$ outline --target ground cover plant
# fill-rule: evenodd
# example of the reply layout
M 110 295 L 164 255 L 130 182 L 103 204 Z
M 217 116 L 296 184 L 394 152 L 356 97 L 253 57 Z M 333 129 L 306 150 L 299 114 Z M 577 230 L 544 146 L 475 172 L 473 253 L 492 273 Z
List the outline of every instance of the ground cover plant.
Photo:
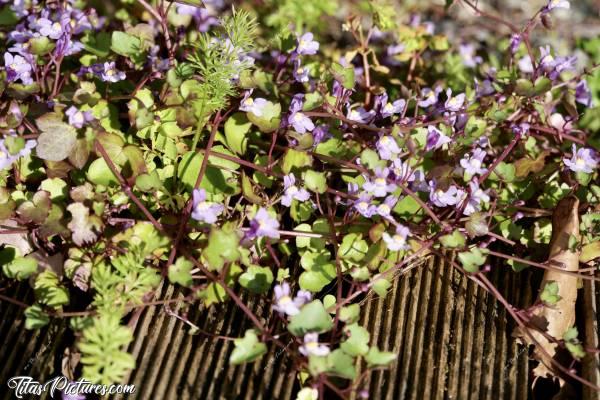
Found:
M 124 321 L 132 311 L 155 304 L 183 301 L 188 308 L 231 301 L 244 312 L 254 327 L 236 340 L 229 364 L 254 363 L 272 346 L 280 347 L 294 361 L 302 387 L 298 399 L 370 395 L 361 388 L 367 372 L 393 364 L 397 355 L 371 344 L 369 331 L 359 323 L 362 299 L 369 293 L 385 297 L 392 281 L 424 257 L 458 253 L 452 265 L 495 296 L 517 322 L 520 335 L 540 364 L 534 373 L 599 388 L 579 376 L 576 362 L 598 350 L 583 347 L 575 322 L 575 303 L 580 280 L 597 280 L 597 259 L 600 255 L 599 108 L 595 108 L 600 90 L 598 38 L 575 41 L 570 53 L 562 53 L 543 42 L 544 34 L 562 21 L 554 16 L 570 10 L 569 0 L 552 0 L 522 22 L 506 18 L 471 0 L 454 0 L 435 7 L 437 14 L 470 13 L 506 31 L 483 43 L 465 36 L 449 37 L 427 16 L 402 12 L 392 1 L 282 0 L 227 2 L 121 0 L 112 2 L 0 0 L 0 32 L 3 60 L 0 72 L 0 228 L 1 300 L 24 306 L 28 329 L 40 329 L 56 318 L 66 319 L 74 334 L 73 353 L 81 356 L 72 373 L 98 383 L 120 383 L 136 363 L 126 349 L 134 334 Z M 493 267 L 515 275 L 527 267 L 546 271 L 537 301 L 525 310 L 512 307 L 487 277 Z M 3 288 L 27 280 L 36 291 L 33 305 L 1 294 Z M 156 300 L 153 293 L 163 279 L 187 289 L 185 299 Z M 269 319 L 259 318 L 241 301 L 241 292 L 262 298 L 271 311 Z M 190 334 L 206 334 L 189 322 Z

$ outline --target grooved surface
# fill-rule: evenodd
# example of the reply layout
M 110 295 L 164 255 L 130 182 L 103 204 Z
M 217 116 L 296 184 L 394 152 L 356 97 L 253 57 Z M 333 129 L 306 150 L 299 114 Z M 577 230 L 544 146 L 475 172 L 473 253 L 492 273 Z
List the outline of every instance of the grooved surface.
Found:
M 399 357 L 390 369 L 376 371 L 363 379 L 361 388 L 368 390 L 372 399 L 516 399 L 526 399 L 528 395 L 528 351 L 511 337 L 513 324 L 505 310 L 481 289 L 453 268 L 449 259 L 432 258 L 397 277 L 386 298 L 369 297 L 363 300 L 362 323 L 371 331 L 371 342 L 382 349 L 395 352 Z M 256 363 L 234 367 L 226 364 L 234 345 L 232 341 L 215 338 L 202 332 L 238 338 L 252 325 L 241 311 L 230 302 L 207 309 L 195 305 L 186 310 L 171 306 L 175 313 L 187 312 L 188 319 L 200 328 L 201 334 L 189 335 L 187 324 L 167 313 L 162 306 L 149 307 L 129 317 L 128 324 L 135 332 L 135 340 L 128 349 L 136 359 L 137 367 L 128 378 L 128 383 L 137 385 L 137 393 L 127 399 L 293 399 L 299 387 L 293 367 L 285 352 L 273 347 Z M 72 343 L 72 335 L 64 335 L 65 321 L 56 320 L 48 327 L 36 333 L 25 330 L 22 308 L 0 301 L 0 362 L 3 399 L 13 398 L 7 393 L 6 380 L 11 376 L 30 375 L 42 382 L 59 373 L 63 350 Z M 518 275 L 497 267 L 490 277 L 509 301 L 517 305 L 530 304 L 531 291 L 527 289 L 531 271 L 525 271 Z M 3 294 L 31 303 L 33 294 L 26 284 L 6 289 Z M 242 300 L 258 315 L 264 317 L 270 313 L 252 296 L 243 296 Z M 183 294 L 169 285 L 163 285 L 157 291 L 158 298 L 173 298 Z

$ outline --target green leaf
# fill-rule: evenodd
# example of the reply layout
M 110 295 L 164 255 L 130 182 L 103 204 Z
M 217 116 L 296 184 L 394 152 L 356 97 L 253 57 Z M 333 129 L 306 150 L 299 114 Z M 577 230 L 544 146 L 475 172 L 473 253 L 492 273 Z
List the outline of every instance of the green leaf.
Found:
M 324 173 L 311 170 L 309 170 L 304 173 L 303 178 L 306 188 L 314 192 L 322 194 L 326 192 L 327 188 L 327 181 Z
M 38 262 L 34 259 L 30 257 L 16 257 L 8 263 L 2 265 L 2 269 L 5 276 L 11 279 L 16 279 L 20 281 L 28 278 L 38 270 Z M 6 255 L 5 252 L 14 252 L 14 249 L 8 247 L 1 250 L 2 255 L 2 259 L 4 259 Z
M 270 288 L 274 278 L 273 274 L 270 268 L 266 267 L 254 266 L 250 266 L 244 273 L 240 275 L 239 280 L 240 285 L 245 288 L 255 293 L 264 293 Z
M 372 346 L 369 350 L 365 358 L 369 367 L 380 366 L 386 366 L 393 362 L 397 357 L 397 355 L 393 353 L 385 351 L 380 351 L 377 346 Z
M 554 281 L 548 281 L 545 285 L 540 295 L 540 299 L 547 305 L 554 305 L 562 298 L 559 294 L 559 287 L 558 282 Z
M 360 315 L 360 304 L 352 304 L 341 308 L 339 314 L 339 319 L 344 322 L 348 324 L 355 323 L 358 319 Z
M 190 287 L 193 282 L 191 271 L 193 268 L 193 263 L 182 256 L 177 259 L 175 263 L 170 266 L 168 272 L 168 278 L 171 283 L 176 283 L 186 287 Z
M 48 113 L 38 118 L 36 122 L 41 132 L 40 136 L 37 139 L 38 143 L 36 149 L 36 153 L 39 158 L 50 161 L 60 161 L 66 159 L 74 148 L 77 140 L 77 133 L 74 127 L 63 122 L 61 115 L 54 113 Z
M 311 156 L 307 153 L 303 151 L 300 151 L 289 148 L 286 152 L 283 158 L 282 170 L 286 175 L 293 171 L 299 169 L 312 166 L 313 160 Z
M 133 336 L 131 329 L 120 325 L 120 313 L 104 313 L 93 319 L 93 324 L 84 329 L 78 346 L 82 354 L 81 361 L 83 365 L 83 377 L 93 382 L 108 385 L 124 381 L 127 374 L 135 365 L 135 359 L 128 353 L 122 350 L 132 342 Z
M 288 330 L 294 335 L 301 338 L 305 333 L 314 332 L 321 333 L 329 331 L 333 326 L 332 319 L 322 303 L 318 300 L 315 300 L 303 306 L 298 314 L 292 316 L 288 325 Z
M 516 176 L 516 170 L 515 165 L 503 162 L 500 162 L 496 167 L 490 176 L 490 179 L 495 180 L 501 180 L 509 183 L 514 181 Z
M 349 89 L 353 89 L 355 84 L 355 74 L 353 66 L 345 67 L 338 63 L 334 63 L 332 66 L 332 71 L 335 78 L 337 80 L 341 83 L 344 88 Z
M 355 362 L 352 356 L 349 355 L 340 349 L 336 349 L 327 356 L 328 372 L 341 377 L 352 380 L 356 378 L 356 371 Z
M 299 285 L 301 289 L 316 293 L 322 290 L 323 288 L 334 280 L 336 276 L 335 266 L 330 261 L 322 264 L 313 264 L 308 270 L 301 273 L 299 279 Z
M 373 284 L 373 289 L 379 296 L 384 297 L 386 296 L 388 289 L 393 285 L 387 279 L 383 278 L 378 278 Z
M 590 243 L 583 246 L 581 252 L 580 257 L 580 261 L 586 263 L 600 257 L 600 239 Z
M 118 184 L 118 180 L 113 173 L 103 158 L 98 158 L 89 165 L 88 170 L 86 176 L 88 180 L 92 183 L 96 185 L 109 186 L 114 184 Z
M 352 233 L 345 235 L 338 250 L 339 256 L 343 259 L 358 262 L 364 258 L 368 251 L 369 247 L 366 241 L 363 239 L 361 234 Z
M 60 285 L 58 276 L 52 271 L 47 270 L 37 275 L 34 285 L 35 298 L 41 303 L 54 308 L 58 308 L 69 303 L 69 293 L 67 289 Z
M 244 113 L 235 113 L 225 122 L 224 127 L 225 137 L 227 142 L 227 146 L 236 154 L 242 155 L 246 152 L 248 139 L 247 135 L 252 125 L 247 119 Z
M 249 111 L 246 115 L 249 121 L 250 121 L 259 128 L 260 131 L 264 133 L 269 133 L 275 131 L 279 126 L 281 122 L 280 116 L 281 114 L 281 105 L 277 103 L 277 104 L 268 101 L 262 109 L 262 116 L 257 116 Z
M 34 194 L 32 200 L 24 202 L 18 207 L 17 212 L 23 220 L 40 224 L 46 221 L 50 210 L 51 204 L 50 195 L 47 191 L 41 190 Z
M 369 350 L 369 345 L 370 335 L 367 329 L 356 324 L 352 324 L 344 327 L 344 332 L 346 336 L 346 340 L 341 343 L 340 348 L 346 353 L 352 356 L 366 355 Z
M 479 271 L 479 267 L 483 265 L 486 261 L 489 250 L 484 248 L 474 247 L 470 251 L 464 252 L 460 252 L 458 255 L 459 260 L 461 263 L 464 269 L 468 272 L 474 273 Z
M 39 305 L 35 304 L 25 309 L 24 314 L 26 318 L 25 323 L 25 328 L 29 330 L 38 329 L 44 327 L 51 321 L 48 315 Z
M 111 50 L 120 55 L 127 57 L 134 57 L 138 56 L 142 50 L 142 43 L 140 39 L 136 36 L 124 32 L 118 31 L 113 31 L 111 39 Z
M 208 239 L 208 244 L 202 253 L 202 258 L 207 261 L 209 270 L 220 271 L 226 262 L 233 262 L 238 260 L 240 256 L 240 252 L 238 248 L 240 240 L 240 237 L 233 224 L 225 224 L 222 229 L 215 227 L 212 228 Z
M 258 340 L 256 331 L 250 329 L 245 332 L 244 338 L 239 338 L 234 340 L 235 347 L 229 359 L 229 360 L 232 365 L 238 365 L 256 360 L 267 352 L 267 346 Z
M 466 243 L 466 239 L 464 235 L 457 229 L 450 234 L 444 235 L 439 238 L 442 245 L 447 248 L 453 248 L 464 247 Z

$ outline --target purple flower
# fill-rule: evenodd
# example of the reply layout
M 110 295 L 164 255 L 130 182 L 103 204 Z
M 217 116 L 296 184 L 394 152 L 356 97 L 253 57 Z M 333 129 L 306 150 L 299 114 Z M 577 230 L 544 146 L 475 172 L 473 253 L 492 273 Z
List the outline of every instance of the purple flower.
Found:
M 362 215 L 367 218 L 371 218 L 377 211 L 377 207 L 371 204 L 371 197 L 363 192 L 355 201 L 353 205 L 356 210 Z
M 376 213 L 382 217 L 387 218 L 391 218 L 391 212 L 398 200 L 395 196 L 391 195 L 385 198 L 384 202 L 377 206 L 376 211 Z
M 448 89 L 446 92 L 447 98 L 445 105 L 446 110 L 454 112 L 456 112 L 460 111 L 464 104 L 466 95 L 462 93 L 454 97 L 452 97 L 452 89 Z
M 310 198 L 310 194 L 306 189 L 302 188 L 298 188 L 295 184 L 295 177 L 293 173 L 284 176 L 284 194 L 282 197 L 281 202 L 285 207 L 290 207 L 293 199 L 297 200 L 300 202 L 304 202 Z
M 541 54 L 540 67 L 547 74 L 549 78 L 553 80 L 557 79 L 560 74 L 565 71 L 571 71 L 575 69 L 577 58 L 573 56 L 571 57 L 554 57 L 551 53 L 550 46 L 540 48 Z
M 329 354 L 330 350 L 328 346 L 318 342 L 318 333 L 307 333 L 304 337 L 304 343 L 299 349 L 300 353 L 307 357 L 312 355 L 317 356 L 325 356 Z
M 2 170 L 10 168 L 14 162 L 18 160 L 19 158 L 24 157 L 30 154 L 33 148 L 37 146 L 37 140 L 27 140 L 23 148 L 19 150 L 16 154 L 11 154 L 7 148 L 5 144 L 5 139 L 0 139 L 0 170 Z
M 572 128 L 572 121 L 569 119 L 565 119 L 563 115 L 559 113 L 553 113 L 548 119 L 548 124 L 556 129 L 560 131 L 570 131 Z
M 352 121 L 363 124 L 367 124 L 374 117 L 375 113 L 373 110 L 368 111 L 363 107 L 359 107 L 354 109 L 349 109 L 347 113 L 347 118 Z
M 438 207 L 444 207 L 452 205 L 456 205 L 462 199 L 464 195 L 464 191 L 458 188 L 454 185 L 449 186 L 447 190 L 444 190 L 438 187 L 434 181 L 430 181 L 429 185 L 430 187 L 430 201 Z
M 393 160 L 392 169 L 393 174 L 396 181 L 404 183 L 405 182 L 412 182 L 416 179 L 415 174 L 407 163 L 402 161 L 399 157 Z
M 311 131 L 315 128 L 314 124 L 310 118 L 300 111 L 303 105 L 303 94 L 296 94 L 292 99 L 290 107 L 290 114 L 288 117 L 287 121 L 289 125 L 292 125 L 296 132 L 301 133 L 306 133 L 307 131 Z
M 329 128 L 326 124 L 322 124 L 318 126 L 312 131 L 313 137 L 313 145 L 316 146 L 323 141 L 331 137 L 331 135 L 329 132 Z
M 582 80 L 577 84 L 576 89 L 575 98 L 577 102 L 587 107 L 593 107 L 592 99 L 592 95 L 586 80 Z
M 510 43 L 509 47 L 512 54 L 515 54 L 517 51 L 522 41 L 522 36 L 519 34 L 513 34 L 511 37 Z
M 461 44 L 459 47 L 459 53 L 462 59 L 463 65 L 470 68 L 474 68 L 478 64 L 479 64 L 484 60 L 480 56 L 476 56 L 475 49 L 474 45 L 470 44 Z
M 452 140 L 447 136 L 443 132 L 437 128 L 429 124 L 428 129 L 428 134 L 426 140 L 426 151 L 429 151 L 433 149 L 437 149 L 441 147 L 445 144 L 450 143 Z
M 103 69 L 100 74 L 101 79 L 106 82 L 117 82 L 126 79 L 125 73 L 116 69 L 116 65 L 114 61 L 112 62 L 105 62 L 103 65 Z
M 486 191 L 482 190 L 479 185 L 476 181 L 469 181 L 470 192 L 471 191 L 466 204 L 463 211 L 463 215 L 470 215 L 477 211 L 481 210 L 481 202 L 485 203 L 489 202 L 490 198 Z M 467 194 L 464 192 L 465 198 Z
M 388 95 L 385 93 L 375 98 L 375 108 L 380 114 L 382 118 L 390 117 L 396 114 L 400 114 L 404 111 L 406 104 L 406 100 L 402 99 L 397 100 L 392 103 L 388 102 Z
M 250 229 L 248 233 L 250 238 L 259 237 L 267 237 L 277 239 L 280 237 L 278 229 L 279 229 L 279 222 L 274 218 L 270 215 L 266 209 L 261 207 L 258 211 L 254 217 L 250 222 Z
M 42 36 L 48 37 L 55 40 L 61 37 L 63 33 L 63 25 L 59 22 L 53 22 L 46 18 L 39 18 L 35 24 L 38 31 Z
M 33 81 L 31 77 L 31 73 L 32 69 L 31 65 L 25 58 L 20 55 L 13 55 L 7 51 L 4 55 L 4 62 L 7 73 L 7 81 L 13 82 L 19 79 L 21 80 L 23 84 L 31 84 Z
M 403 44 L 395 44 L 387 47 L 386 52 L 387 56 L 393 56 L 399 54 L 403 52 L 405 48 L 405 45 Z
M 482 97 L 489 96 L 495 93 L 495 89 L 492 84 L 492 81 L 489 79 L 484 79 L 481 85 L 475 77 L 474 82 L 475 89 L 476 95 L 476 97 Z
M 69 124 L 79 129 L 88 123 L 95 119 L 92 114 L 91 110 L 84 111 L 78 110 L 75 106 L 71 106 L 65 113 L 68 117 Z
M 531 126 L 527 123 L 523 122 L 523 123 L 517 125 L 513 125 L 512 128 L 514 134 L 515 132 L 515 135 L 520 135 L 521 137 L 525 137 L 529 133 L 530 127 Z
M 249 96 L 253 93 L 253 89 L 245 92 L 244 96 L 240 103 L 239 109 L 240 111 L 249 112 L 260 118 L 263 114 L 263 110 L 267 103 L 267 100 L 263 98 L 258 98 L 254 99 Z
M 567 0 L 549 0 L 549 1 L 543 12 L 546 13 L 552 10 L 557 8 L 570 9 L 570 2 Z
M 426 88 L 422 91 L 422 95 L 421 99 L 418 103 L 418 106 L 422 108 L 426 108 L 433 105 L 437 104 L 438 100 L 439 93 L 443 90 L 441 86 L 438 86 L 434 89 Z
M 565 164 L 571 171 L 575 172 L 592 173 L 594 169 L 598 167 L 598 157 L 593 150 L 588 148 L 584 148 L 576 149 L 575 143 L 573 144 L 572 151 L 572 155 L 571 159 L 566 158 L 562 159 Z
M 297 54 L 302 55 L 312 55 L 316 54 L 319 48 L 319 43 L 313 40 L 313 35 L 310 31 L 301 36 L 298 40 L 298 42 L 296 50 Z
M 464 158 L 460 160 L 460 164 L 464 169 L 466 174 L 470 176 L 480 174 L 484 174 L 487 172 L 487 168 L 482 167 L 486 152 L 480 148 L 476 148 L 471 155 L 465 155 Z
M 204 189 L 194 189 L 193 193 L 193 197 L 192 210 L 191 217 L 196 220 L 202 222 L 210 224 L 214 224 L 217 220 L 219 215 L 223 212 L 224 206 L 221 204 L 206 201 L 206 193 Z
M 291 316 L 298 314 L 302 305 L 310 301 L 312 297 L 310 293 L 305 291 L 300 290 L 297 294 L 296 298 L 292 299 L 290 287 L 288 283 L 284 281 L 281 285 L 276 285 L 274 289 L 275 295 L 275 303 L 272 308 L 277 312 Z
M 393 192 L 397 187 L 395 184 L 389 183 L 387 178 L 390 172 L 388 168 L 375 168 L 375 179 L 367 179 L 361 188 L 376 197 L 385 197 L 389 193 Z
M 410 248 L 406 240 L 410 233 L 409 229 L 401 224 L 396 227 L 396 231 L 394 235 L 389 235 L 386 231 L 382 235 L 382 239 L 386 244 L 387 248 L 391 251 L 395 251 L 406 250 Z
M 391 160 L 396 155 L 401 153 L 401 150 L 396 141 L 394 137 L 390 136 L 383 136 L 377 141 L 376 146 L 377 150 L 381 159 L 386 160 Z
M 310 72 L 306 68 L 302 66 L 300 61 L 301 60 L 297 59 L 294 63 L 294 68 L 293 73 L 294 79 L 298 82 L 308 82 L 309 78 L 308 73 Z

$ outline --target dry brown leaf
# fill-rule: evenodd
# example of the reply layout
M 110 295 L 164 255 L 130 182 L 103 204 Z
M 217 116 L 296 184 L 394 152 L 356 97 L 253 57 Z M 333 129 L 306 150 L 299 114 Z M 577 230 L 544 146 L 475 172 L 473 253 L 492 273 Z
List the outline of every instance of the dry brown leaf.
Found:
M 548 263 L 555 270 L 546 270 L 540 288 L 544 288 L 547 282 L 553 281 L 558 283 L 558 295 L 562 298 L 554 305 L 543 305 L 533 310 L 533 319 L 536 328 L 557 339 L 561 339 L 568 328 L 573 327 L 575 320 L 575 304 L 577 296 L 578 278 L 555 269 L 561 269 L 566 271 L 577 272 L 579 263 L 579 253 L 569 250 L 569 240 L 572 235 L 579 241 L 579 216 L 578 212 L 579 200 L 575 197 L 567 197 L 559 202 L 554 211 L 552 219 L 552 235 Z M 556 344 L 549 341 L 543 333 L 531 328 L 529 331 L 538 343 L 536 344 L 523 332 L 517 332 L 524 342 L 536 346 L 534 353 L 540 363 L 534 370 L 534 375 L 542 377 L 553 377 L 557 375 L 552 366 L 550 359 L 556 355 Z

